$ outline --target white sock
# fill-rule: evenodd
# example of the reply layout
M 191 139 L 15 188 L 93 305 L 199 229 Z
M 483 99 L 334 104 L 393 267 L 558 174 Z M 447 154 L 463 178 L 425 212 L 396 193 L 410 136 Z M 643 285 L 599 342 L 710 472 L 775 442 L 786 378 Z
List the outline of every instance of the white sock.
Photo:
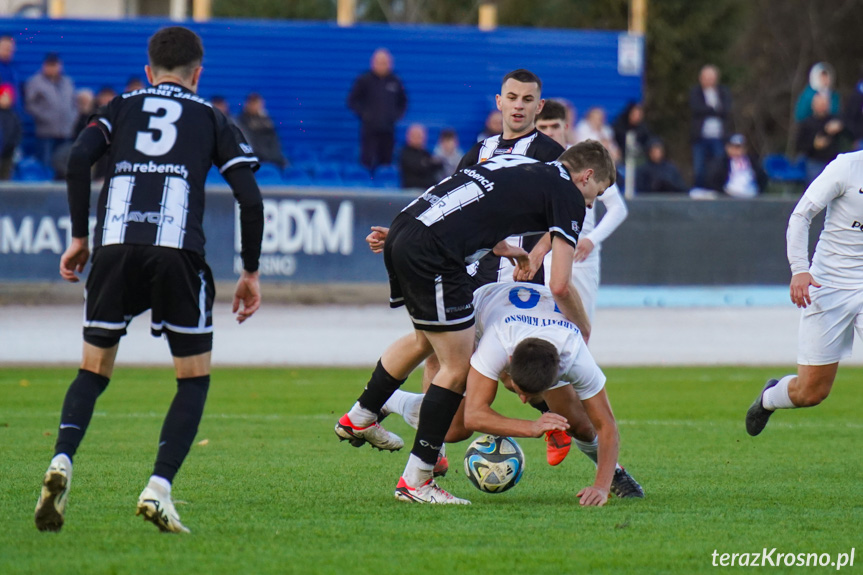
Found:
M 400 390 L 396 390 L 383 407 L 386 412 L 399 414 L 404 418 L 405 422 L 413 428 L 417 430 L 419 419 L 419 413 L 424 394 L 413 393 Z
M 347 414 L 351 422 L 356 426 L 360 428 L 364 428 L 374 423 L 377 419 L 377 414 L 369 410 L 364 408 L 357 401 Z
M 588 442 L 582 441 L 576 438 L 572 438 L 579 450 L 594 462 L 596 465 L 598 461 L 598 440 L 595 436 L 592 441 Z
M 762 399 L 762 406 L 766 409 L 772 411 L 779 409 L 790 409 L 798 407 L 791 401 L 788 388 L 790 381 L 797 375 L 788 375 L 780 379 L 776 385 L 764 392 Z
M 423 461 L 414 454 L 410 454 L 408 461 L 402 476 L 410 487 L 415 488 L 419 487 L 433 477 L 433 472 L 434 464 L 429 464 Z
M 164 491 L 169 497 L 171 493 L 171 483 L 166 479 L 160 476 L 152 475 L 149 480 L 148 487 Z
M 64 453 L 61 453 L 54 456 L 51 461 L 51 465 L 54 465 L 56 463 L 66 467 L 66 469 L 70 469 L 72 466 L 71 460 L 68 455 Z
M 597 465 L 598 463 L 598 438 L 596 437 L 590 442 L 584 442 L 573 437 L 573 440 L 579 449 L 581 451 Z M 616 470 L 622 467 L 618 464 L 616 464 Z

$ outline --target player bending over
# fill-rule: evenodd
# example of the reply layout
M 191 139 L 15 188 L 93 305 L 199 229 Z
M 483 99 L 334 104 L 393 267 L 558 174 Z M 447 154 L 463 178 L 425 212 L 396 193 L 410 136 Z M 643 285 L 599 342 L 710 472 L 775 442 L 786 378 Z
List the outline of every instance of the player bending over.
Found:
M 396 341 L 384 352 L 367 386 L 353 407 L 337 422 L 335 433 L 357 447 L 366 441 L 381 449 L 396 450 L 403 446 L 403 441 L 375 423 L 382 406 L 420 363 L 434 351 L 438 356 L 440 367 L 422 401 L 419 423 L 411 454 L 395 493 L 398 500 L 431 503 L 465 504 L 470 502 L 453 496 L 435 484 L 432 473 L 444 438 L 463 396 L 474 339 L 474 313 L 472 283 L 465 267 L 493 249 L 508 250 L 505 238 L 511 235 L 553 233 L 551 292 L 562 313 L 578 326 L 587 320 L 570 278 L 574 248 L 586 209 L 615 179 L 614 165 L 606 150 L 598 142 L 586 141 L 563 153 L 557 162 L 545 164 L 521 156 L 503 155 L 463 170 L 426 191 L 395 218 L 384 247 L 384 259 L 389 275 L 392 307 L 406 305 L 415 332 Z
M 209 386 L 213 335 L 212 308 L 215 290 L 212 275 L 204 257 L 204 180 L 212 163 L 219 167 L 240 205 L 243 271 L 235 289 L 233 309 L 240 324 L 251 316 L 261 305 L 258 268 L 263 230 L 263 203 L 253 172 L 258 163 L 236 126 L 196 94 L 204 51 L 199 36 L 184 27 L 166 27 L 149 38 L 147 76 L 153 87 L 117 96 L 77 138 L 70 155 L 67 180 L 73 239 L 60 261 L 60 276 L 74 283 L 88 262 L 88 222 L 91 185 L 90 169 L 105 153 L 109 154 L 109 170 L 99 200 L 91 271 L 87 279 L 81 368 L 65 396 L 54 455 L 44 479 L 34 517 L 38 530 L 57 531 L 62 528 L 72 473 L 72 461 L 88 427 L 98 397 L 109 386 L 119 342 L 132 318 L 150 309 L 153 336 L 166 336 L 174 361 L 178 389 L 163 424 L 153 473 L 138 500 L 136 512 L 165 532 L 188 532 L 177 514 L 171 496 L 172 482 L 191 446 L 198 429 Z
M 617 427 L 604 386 L 606 378 L 593 359 L 578 329 L 557 310 L 551 293 L 545 286 L 523 283 L 494 283 L 479 288 L 474 295 L 477 347 L 471 359 L 464 404 L 463 419 L 457 414 L 446 438 L 447 442 L 457 442 L 469 438 L 473 431 L 515 437 L 539 437 L 551 431 L 565 432 L 573 436 L 579 449 L 598 466 L 594 485 L 579 492 L 582 505 L 604 505 L 609 492 L 619 497 L 643 497 L 644 493 L 640 485 L 618 464 L 619 441 Z M 506 388 L 518 394 L 523 402 L 545 401 L 551 409 L 535 421 L 504 417 L 491 408 L 500 380 Z M 398 391 L 384 407 L 384 413 L 401 413 L 409 424 L 416 425 L 420 394 Z

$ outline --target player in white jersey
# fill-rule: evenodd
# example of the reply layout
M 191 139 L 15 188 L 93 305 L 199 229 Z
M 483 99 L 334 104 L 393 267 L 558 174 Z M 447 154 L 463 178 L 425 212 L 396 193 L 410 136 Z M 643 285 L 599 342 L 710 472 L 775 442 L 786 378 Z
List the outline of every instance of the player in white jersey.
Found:
M 841 360 L 851 355 L 855 330 L 863 338 L 863 216 L 863 151 L 838 155 L 811 184 L 790 216 L 787 232 L 787 253 L 791 269 L 790 296 L 793 303 L 802 309 L 798 338 L 798 374 L 769 380 L 746 414 L 746 431 L 753 436 L 760 434 L 775 410 L 816 406 L 829 396 Z M 808 234 L 812 218 L 826 208 L 827 212 L 811 265 L 808 256 Z
M 474 431 L 517 437 L 539 437 L 552 430 L 569 431 L 580 450 L 597 465 L 596 482 L 578 494 L 583 505 L 604 505 L 609 491 L 619 497 L 644 497 L 642 488 L 617 462 L 619 447 L 617 428 L 604 386 L 606 379 L 589 352 L 579 329 L 558 310 L 548 287 L 527 283 L 492 283 L 481 287 L 474 292 L 477 346 L 471 360 L 463 409 L 458 411 L 446 436 L 447 443 L 468 439 Z M 551 409 L 534 421 L 503 417 L 491 408 L 500 379 L 508 389 L 519 394 L 524 402 L 545 400 Z M 413 427 L 417 423 L 422 395 L 397 392 L 384 407 L 385 412 L 399 412 Z M 543 360 L 550 352 L 555 358 L 552 367 L 542 367 Z

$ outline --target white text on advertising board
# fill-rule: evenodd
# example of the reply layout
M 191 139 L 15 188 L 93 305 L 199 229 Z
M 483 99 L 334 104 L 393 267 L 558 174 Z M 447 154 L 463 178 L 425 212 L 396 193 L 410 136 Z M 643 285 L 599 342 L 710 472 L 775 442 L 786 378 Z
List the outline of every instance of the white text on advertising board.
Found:
M 260 267 L 261 274 L 265 276 L 291 276 L 296 272 L 297 266 L 296 254 L 315 255 L 333 254 L 350 255 L 353 250 L 353 231 L 354 207 L 352 201 L 340 201 L 335 217 L 331 213 L 328 204 L 322 200 L 312 199 L 293 200 L 289 199 L 279 200 L 265 199 L 263 203 L 265 220 Z M 239 253 L 241 249 L 241 240 L 239 216 L 239 207 L 235 207 L 235 215 L 234 270 L 238 273 L 243 268 Z

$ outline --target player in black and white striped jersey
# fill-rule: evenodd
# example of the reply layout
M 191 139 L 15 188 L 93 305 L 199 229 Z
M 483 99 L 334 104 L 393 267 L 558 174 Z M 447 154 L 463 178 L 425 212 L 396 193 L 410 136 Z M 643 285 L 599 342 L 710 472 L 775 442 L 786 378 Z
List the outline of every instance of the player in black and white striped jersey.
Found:
M 180 521 L 171 499 L 171 484 L 194 440 L 208 391 L 213 334 L 212 308 L 215 292 L 212 275 L 204 257 L 204 183 L 212 163 L 219 167 L 240 205 L 243 270 L 235 291 L 233 307 L 239 322 L 247 320 L 260 306 L 258 267 L 263 230 L 263 203 L 253 172 L 258 162 L 237 128 L 196 94 L 202 69 L 203 49 L 199 36 L 184 27 L 169 27 L 158 31 L 149 41 L 147 76 L 153 86 L 120 95 L 95 116 L 71 150 L 67 180 L 73 237 L 59 264 L 62 278 L 76 283 L 89 258 L 88 227 L 92 165 L 107 153 L 110 167 L 98 202 L 92 268 L 87 279 L 84 330 L 84 349 L 81 367 L 65 398 L 54 456 L 45 477 L 34 517 L 39 530 L 57 531 L 62 527 L 72 471 L 72 460 L 89 424 L 97 399 L 110 382 L 118 344 L 132 318 L 150 309 L 153 336 L 165 335 L 174 359 L 178 389 L 163 426 L 153 474 L 138 500 L 138 512 L 164 532 L 189 532 Z

